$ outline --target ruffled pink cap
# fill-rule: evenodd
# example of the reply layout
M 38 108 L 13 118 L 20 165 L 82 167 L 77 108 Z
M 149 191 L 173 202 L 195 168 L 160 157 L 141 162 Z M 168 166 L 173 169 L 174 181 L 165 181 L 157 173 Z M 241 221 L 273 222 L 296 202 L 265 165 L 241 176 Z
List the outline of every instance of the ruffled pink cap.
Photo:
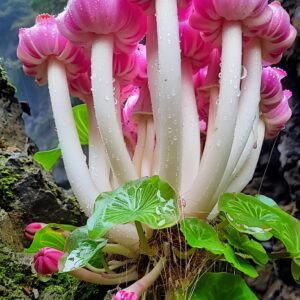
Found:
M 190 14 L 192 10 L 192 0 L 177 0 L 178 12 L 179 18 L 180 20 L 184 20 L 187 19 Z M 155 0 L 130 0 L 128 1 L 138 6 L 143 10 L 145 14 L 151 14 L 155 13 Z
M 212 50 L 212 48 L 210 44 L 204 42 L 200 35 L 198 31 L 191 27 L 187 21 L 183 22 L 180 22 L 179 26 L 180 38 L 181 54 L 183 58 L 189 59 L 192 65 L 194 72 L 197 72 L 201 68 L 208 64 L 209 56 Z
M 283 53 L 286 49 L 290 48 L 294 41 L 296 37 L 297 33 L 296 29 L 290 24 L 290 18 L 288 14 L 285 10 L 281 5 L 279 1 L 273 1 L 269 6 L 272 11 L 272 17 L 270 21 L 258 32 L 258 36 L 262 37 L 262 55 L 265 62 L 269 64 L 273 64 L 278 63 L 281 59 Z
M 268 5 L 267 0 L 255 0 L 251 1 L 247 0 L 194 0 L 194 6 L 195 10 L 190 19 L 191 26 L 200 31 L 202 36 L 205 41 L 210 42 L 217 46 L 221 45 L 221 36 L 223 24 L 226 21 L 241 21 L 245 33 L 252 30 L 256 30 L 265 24 L 270 20 L 272 12 Z
M 47 247 L 40 249 L 34 256 L 34 267 L 37 273 L 42 275 L 46 275 L 58 272 L 58 264 L 60 259 L 63 255 L 64 253 L 63 252 L 53 248 Z
M 23 69 L 26 74 L 30 76 L 34 76 L 39 84 L 45 84 L 47 81 L 47 64 L 49 56 L 54 57 L 65 64 L 66 71 L 68 77 L 76 77 L 78 73 L 85 72 L 88 68 L 88 62 L 84 54 L 83 49 L 72 43 L 61 34 L 58 30 L 55 18 L 47 14 L 44 14 L 37 16 L 35 25 L 30 28 L 21 28 L 19 31 L 19 44 L 17 50 L 17 55 L 23 64 Z
M 139 299 L 133 291 L 122 290 L 118 292 L 117 293 L 113 298 L 112 300 L 139 300 Z
M 86 45 L 103 35 L 113 35 L 114 41 L 115 51 L 130 52 L 134 50 L 137 44 L 145 34 L 146 28 L 146 18 L 136 6 L 132 5 L 126 0 L 96 0 L 92 1 L 80 0 L 71 0 L 63 13 L 60 14 L 57 18 L 58 26 L 63 35 L 69 38 L 71 41 L 81 43 Z
M 285 125 L 291 117 L 292 113 L 291 109 L 290 109 L 288 101 L 292 95 L 292 92 L 288 90 L 284 90 L 283 93 L 283 97 L 281 102 L 276 106 L 270 110 L 262 114 L 266 127 L 265 137 L 266 139 L 270 139 L 274 138 L 278 135 L 280 131 L 284 129 Z
M 271 108 L 276 106 L 282 100 L 283 96 L 283 91 L 281 81 L 286 75 L 286 72 L 280 68 L 264 67 L 262 72 L 261 89 L 261 97 L 260 108 L 262 112 L 265 112 L 270 110 Z

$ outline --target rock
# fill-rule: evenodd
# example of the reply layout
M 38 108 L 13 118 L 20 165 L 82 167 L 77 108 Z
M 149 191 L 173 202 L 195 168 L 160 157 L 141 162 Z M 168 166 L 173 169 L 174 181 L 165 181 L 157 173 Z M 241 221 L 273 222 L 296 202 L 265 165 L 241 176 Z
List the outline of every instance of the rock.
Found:
M 53 183 L 51 176 L 41 168 L 38 164 L 33 161 L 32 157 L 19 153 L 0 152 L 0 207 L 6 211 L 12 219 L 15 227 L 22 232 L 26 224 L 37 221 L 47 223 L 51 222 L 78 225 L 84 224 L 86 218 L 80 209 L 78 203 L 72 195 L 67 193 Z
M 6 75 L 2 68 L 0 66 L 0 148 L 4 148 L 6 147 L 13 146 L 17 148 L 24 152 L 27 139 L 24 128 L 24 123 L 22 117 L 22 109 L 18 101 L 14 96 L 15 92 L 15 88 L 8 82 Z

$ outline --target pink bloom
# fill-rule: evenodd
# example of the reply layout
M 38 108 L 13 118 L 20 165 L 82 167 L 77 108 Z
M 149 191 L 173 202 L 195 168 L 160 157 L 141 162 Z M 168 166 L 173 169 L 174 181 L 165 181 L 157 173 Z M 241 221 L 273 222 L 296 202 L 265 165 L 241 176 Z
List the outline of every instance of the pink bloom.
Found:
M 56 59 L 64 63 L 68 77 L 72 78 L 76 77 L 78 73 L 85 72 L 88 67 L 88 62 L 84 54 L 83 49 L 73 44 L 60 34 L 57 28 L 56 21 L 54 17 L 47 14 L 44 14 L 37 16 L 35 25 L 30 28 L 21 28 L 19 31 L 19 44 L 17 50 L 17 56 L 23 63 L 23 67 L 24 71 L 27 75 L 34 76 L 39 84 L 45 84 L 47 81 L 47 62 L 49 56 L 55 56 Z
M 283 130 L 286 124 L 290 118 L 292 114 L 292 112 L 289 106 L 288 101 L 289 99 L 292 95 L 291 91 L 287 90 L 283 90 L 283 98 L 281 102 L 276 106 L 270 110 L 264 113 L 262 113 L 266 127 L 265 138 L 267 139 L 271 139 L 277 136 L 281 130 Z
M 91 101 L 92 97 L 91 84 L 91 80 L 90 69 L 88 72 L 77 74 L 79 75 L 75 78 L 71 79 L 68 80 L 70 94 L 74 97 L 77 97 L 85 101 Z
M 267 0 L 256 0 L 252 1 L 244 0 L 194 0 L 194 4 L 195 10 L 190 19 L 191 26 L 201 31 L 202 38 L 206 41 L 211 42 L 218 46 L 221 44 L 221 38 L 222 26 L 225 21 L 241 21 L 245 33 L 251 30 L 256 30 L 265 24 L 270 20 L 272 12 L 268 6 Z
M 71 0 L 63 13 L 60 14 L 57 19 L 58 25 L 61 32 L 72 41 L 84 44 L 88 44 L 102 35 L 113 35 L 115 50 L 123 52 L 132 52 L 135 48 L 137 43 L 141 40 L 145 33 L 146 27 L 146 19 L 138 8 L 128 3 L 127 0 L 109 0 L 111 1 L 101 0 L 90 1 L 82 0 Z
M 272 18 L 258 33 L 259 36 L 262 37 L 262 42 L 263 58 L 267 63 L 271 64 L 278 63 L 280 60 L 284 51 L 291 47 L 296 37 L 297 33 L 296 29 L 290 24 L 290 18 L 288 14 L 281 5 L 279 1 L 273 1 L 269 6 L 272 10 Z
M 122 290 L 118 292 L 117 293 L 113 298 L 112 300 L 137 300 L 139 299 L 133 291 L 130 291 Z
M 24 231 L 24 233 L 25 237 L 29 240 L 33 240 L 36 232 L 46 226 L 46 224 L 44 223 L 35 222 L 27 225 Z
M 34 256 L 34 267 L 37 273 L 42 275 L 46 275 L 58 272 L 58 264 L 61 257 L 62 257 L 64 253 L 63 252 L 53 248 L 47 247 L 40 249 Z
M 275 106 L 282 100 L 283 96 L 283 90 L 281 82 L 281 79 L 285 77 L 287 73 L 283 70 L 279 68 L 265 67 L 262 72 L 261 91 L 261 97 L 260 108 L 262 112 L 265 112 L 269 110 L 273 107 Z

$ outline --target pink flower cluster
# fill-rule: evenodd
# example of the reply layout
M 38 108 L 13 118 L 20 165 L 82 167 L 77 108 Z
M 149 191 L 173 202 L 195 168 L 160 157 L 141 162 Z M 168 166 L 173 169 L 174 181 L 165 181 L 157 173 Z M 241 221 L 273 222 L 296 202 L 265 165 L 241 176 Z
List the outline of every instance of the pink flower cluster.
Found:
M 54 56 L 65 64 L 69 82 L 70 94 L 86 101 L 92 97 L 91 91 L 89 50 L 92 41 L 102 35 L 114 35 L 115 50 L 113 71 L 115 78 L 122 84 L 119 97 L 123 111 L 122 115 L 124 136 L 129 140 L 128 146 L 132 148 L 133 141 L 136 140 L 136 129 L 131 115 L 136 109 L 128 108 L 133 105 L 141 106 L 140 102 L 150 97 L 147 85 L 147 63 L 145 46 L 137 43 L 144 37 L 146 30 L 146 17 L 140 9 L 149 15 L 154 9 L 154 0 L 132 0 L 130 5 L 127 0 L 109 1 L 88 1 L 75 0 L 69 1 L 68 8 L 57 18 L 44 14 L 37 16 L 35 27 L 26 29 L 20 28 L 20 41 L 17 52 L 18 57 L 23 63 L 24 73 L 35 77 L 38 83 L 43 84 L 48 80 L 46 71 L 48 58 Z M 191 1 L 178 1 L 179 14 L 188 9 L 188 15 L 179 25 L 182 58 L 189 60 L 193 68 L 195 88 L 200 123 L 203 130 L 207 127 L 209 103 L 203 100 L 203 82 L 207 80 L 207 67 L 214 63 L 209 55 L 213 49 L 220 49 L 222 23 L 226 21 L 242 22 L 246 48 L 247 40 L 253 36 L 260 36 L 263 52 L 263 57 L 266 64 L 275 63 L 279 61 L 284 51 L 291 46 L 296 34 L 287 14 L 278 1 L 268 4 L 266 0 L 246 1 L 189 0 Z M 278 118 L 283 109 L 287 112 L 289 93 L 284 93 L 281 106 L 286 103 L 281 109 L 268 114 L 268 120 L 272 123 L 273 117 L 276 123 L 281 122 L 281 126 L 275 126 L 278 130 L 272 134 L 265 134 L 269 137 L 276 135 L 288 119 L 289 114 L 284 114 L 285 118 Z M 265 107 L 263 98 L 261 107 Z M 262 111 L 264 118 L 267 111 Z

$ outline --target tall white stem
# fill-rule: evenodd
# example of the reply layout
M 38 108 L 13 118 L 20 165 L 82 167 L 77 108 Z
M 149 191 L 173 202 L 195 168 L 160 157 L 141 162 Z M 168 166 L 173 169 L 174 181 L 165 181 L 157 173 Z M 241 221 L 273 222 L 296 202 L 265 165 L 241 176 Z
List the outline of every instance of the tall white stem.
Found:
M 147 120 L 147 125 L 146 136 L 145 145 L 143 153 L 141 171 L 141 177 L 150 176 L 151 176 L 151 170 L 154 158 L 155 138 L 155 130 L 152 116 L 146 116 Z
M 252 149 L 248 159 L 247 160 L 244 165 L 232 180 L 226 191 L 227 192 L 237 192 L 242 191 L 251 180 L 254 174 L 261 150 L 264 138 L 265 132 L 265 126 L 264 121 L 260 119 L 258 126 L 257 140 L 256 147 Z
M 145 148 L 146 137 L 147 125 L 146 120 L 142 117 L 141 116 L 137 123 L 137 143 L 135 149 L 135 151 L 133 157 L 133 163 L 137 174 L 140 178 L 141 173 L 141 169 L 143 156 L 144 146 Z
M 93 42 L 92 47 L 91 61 L 92 67 L 92 88 L 95 105 L 97 123 L 110 161 L 110 164 L 114 174 L 119 182 L 121 184 L 127 181 L 136 179 L 136 174 L 124 141 L 124 139 L 119 124 L 116 112 L 114 99 L 112 66 L 113 62 L 113 36 L 103 36 Z
M 200 161 L 200 135 L 199 120 L 194 89 L 193 82 L 193 76 L 191 64 L 188 60 L 184 59 L 182 61 L 182 93 L 183 103 L 182 107 L 183 115 L 183 139 L 182 162 L 182 173 L 181 190 L 184 192 L 188 190 L 196 177 L 198 173 Z
M 54 119 L 56 126 L 59 142 L 61 149 L 66 173 L 72 189 L 81 207 L 88 216 L 92 213 L 94 202 L 98 195 L 98 192 L 91 178 L 86 162 L 86 158 L 82 150 L 73 117 L 72 108 L 69 94 L 68 85 L 65 68 L 63 64 L 54 58 L 50 58 L 48 64 L 48 84 Z
M 181 84 L 181 61 L 179 35 L 179 28 L 177 12 L 177 0 L 156 0 L 156 14 L 158 41 L 158 59 L 159 65 L 158 78 L 159 100 L 159 127 L 158 131 L 159 139 L 159 175 L 178 191 L 180 191 L 182 153 L 182 107 Z
M 233 140 L 235 124 L 236 122 L 240 92 L 241 65 L 242 57 L 242 37 L 241 24 L 238 22 L 227 22 L 223 25 L 222 38 L 222 62 L 220 84 L 220 91 L 216 113 L 214 129 L 210 134 L 212 135 L 206 143 L 200 165 L 199 173 L 190 190 L 184 196 L 186 203 L 185 212 L 197 211 L 203 213 L 209 213 L 212 209 L 215 203 L 212 201 L 212 197 L 221 179 L 229 157 Z
M 109 175 L 110 169 L 104 145 L 98 129 L 95 114 L 93 103 L 93 99 L 89 101 L 87 101 L 87 105 L 89 118 L 89 170 L 93 181 L 98 190 L 99 194 L 103 192 L 111 190 L 109 179 Z
M 262 67 L 261 50 L 260 42 L 258 38 L 254 38 L 249 45 L 245 48 L 244 55 L 244 65 L 246 73 L 246 77 L 242 81 L 240 102 L 239 105 L 237 121 L 236 123 L 232 147 L 229 159 L 221 181 L 213 197 L 215 202 L 219 196 L 223 193 L 227 183 L 232 173 L 235 168 L 248 140 L 252 130 L 257 113 L 260 99 L 260 91 Z
M 149 15 L 147 18 L 147 35 L 146 42 L 147 52 L 146 50 L 147 56 L 147 64 L 148 82 L 153 112 L 153 116 L 156 135 L 156 140 L 154 154 L 154 161 L 152 167 L 152 175 L 158 175 L 158 163 L 159 141 L 159 131 L 158 133 L 159 125 L 159 108 L 158 75 L 158 43 L 156 23 L 156 19 L 154 15 Z

